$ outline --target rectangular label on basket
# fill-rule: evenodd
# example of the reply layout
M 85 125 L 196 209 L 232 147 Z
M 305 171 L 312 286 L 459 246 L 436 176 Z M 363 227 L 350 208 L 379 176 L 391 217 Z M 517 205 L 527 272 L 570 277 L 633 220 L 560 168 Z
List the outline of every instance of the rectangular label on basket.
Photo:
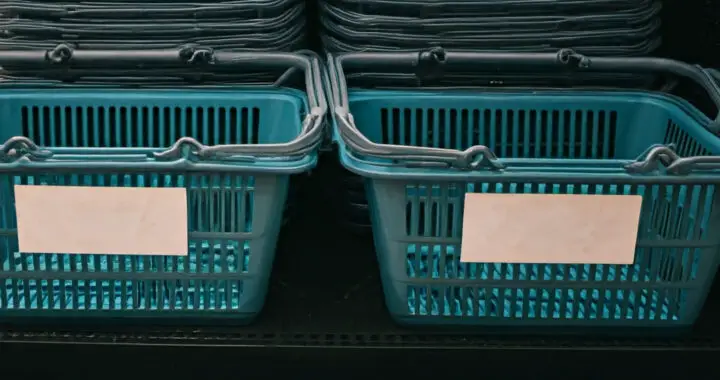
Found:
M 188 253 L 187 195 L 185 188 L 138 188 L 14 185 L 19 245 L 19 251 L 27 253 L 119 254 L 124 255 L 163 255 L 182 256 Z
M 465 198 L 462 239 L 461 262 L 581 264 L 585 263 L 602 264 L 633 264 L 643 196 L 633 195 L 564 195 L 542 194 L 490 194 L 468 193 Z

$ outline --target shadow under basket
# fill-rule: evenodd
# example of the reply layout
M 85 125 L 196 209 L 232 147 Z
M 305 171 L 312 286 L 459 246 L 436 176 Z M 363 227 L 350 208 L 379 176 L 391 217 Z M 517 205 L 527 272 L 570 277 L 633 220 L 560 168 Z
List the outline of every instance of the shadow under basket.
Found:
M 391 165 L 371 156 L 354 156 L 343 140 L 339 141 L 342 165 L 366 179 L 374 237 L 387 306 L 395 321 L 408 325 L 481 326 L 531 328 L 556 326 L 565 328 L 626 327 L 670 328 L 691 326 L 701 310 L 720 263 L 718 235 L 711 232 L 720 229 L 720 215 L 717 174 L 696 173 L 680 176 L 657 171 L 647 174 L 632 174 L 623 169 L 654 144 L 670 144 L 681 157 L 720 154 L 720 140 L 703 127 L 709 120 L 685 101 L 669 95 L 641 92 L 561 91 L 494 92 L 433 90 L 407 91 L 349 90 L 349 108 L 358 131 L 375 143 L 456 149 L 487 145 L 508 168 L 499 172 L 482 169 L 471 171 Z M 567 194 L 600 194 L 641 195 L 643 199 L 634 265 L 566 264 L 460 263 L 464 193 Z M 523 176 L 511 167 L 523 166 Z
M 290 174 L 309 170 L 317 160 L 317 153 L 309 153 L 279 165 L 265 161 L 241 161 L 219 157 L 199 170 L 192 169 L 190 165 L 163 165 L 168 163 L 123 161 L 122 156 L 130 154 L 151 156 L 153 152 L 162 152 L 182 137 L 192 137 L 204 145 L 284 143 L 294 140 L 301 132 L 303 119 L 308 110 L 307 97 L 304 92 L 288 89 L 151 89 L 135 90 L 90 88 L 4 89 L 0 91 L 0 115 L 4 121 L 0 139 L 4 141 L 13 136 L 24 136 L 57 155 L 72 156 L 78 163 L 75 169 L 54 170 L 51 166 L 29 169 L 23 165 L 0 172 L 0 318 L 7 319 L 35 317 L 82 317 L 131 318 L 224 317 L 239 324 L 250 322 L 263 307 L 287 194 Z M 14 186 L 20 185 L 158 188 L 179 187 L 187 190 L 189 248 L 186 256 L 35 253 L 19 252 Z M 83 166 L 102 157 L 117 164 L 86 170 Z

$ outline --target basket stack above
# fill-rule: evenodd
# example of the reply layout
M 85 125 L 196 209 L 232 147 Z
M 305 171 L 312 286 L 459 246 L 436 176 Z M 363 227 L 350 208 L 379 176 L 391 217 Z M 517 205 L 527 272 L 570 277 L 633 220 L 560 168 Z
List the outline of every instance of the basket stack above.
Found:
M 522 52 L 555 52 L 562 48 L 572 48 L 578 53 L 596 56 L 645 56 L 653 53 L 661 44 L 660 27 L 661 1 L 656 0 L 319 0 L 323 45 L 331 53 L 352 52 L 414 52 L 439 47 L 457 52 L 503 51 Z M 547 71 L 543 68 L 512 72 L 496 67 L 481 70 L 475 66 L 467 70 L 403 73 L 369 72 L 349 73 L 347 79 L 350 86 L 357 85 L 377 88 L 381 87 L 476 86 L 544 86 L 561 87 L 582 86 L 603 87 L 612 86 L 646 88 L 654 87 L 658 79 L 653 74 Z M 345 191 L 332 191 L 337 202 L 338 218 L 359 232 L 368 232 L 370 224 L 364 181 L 338 167 L 336 177 L 341 179 L 339 184 Z
M 326 48 L 332 52 L 364 51 L 416 50 L 424 47 L 440 46 L 457 51 L 468 50 L 555 51 L 559 48 L 571 47 L 585 54 L 623 56 L 647 55 L 660 45 L 659 35 L 661 2 L 657 0 L 464 0 L 433 0 L 320 0 L 321 20 L 324 30 L 323 40 Z
M 208 46 L 218 49 L 236 49 L 266 51 L 290 51 L 303 48 L 305 43 L 305 2 L 301 0 L 268 0 L 218 1 L 196 0 L 192 2 L 161 1 L 145 2 L 134 0 L 64 3 L 49 1 L 20 0 L 12 3 L 6 2 L 0 6 L 2 37 L 0 41 L 0 49 L 52 48 L 59 43 L 67 43 L 77 48 L 90 49 L 124 49 L 171 48 L 190 43 Z

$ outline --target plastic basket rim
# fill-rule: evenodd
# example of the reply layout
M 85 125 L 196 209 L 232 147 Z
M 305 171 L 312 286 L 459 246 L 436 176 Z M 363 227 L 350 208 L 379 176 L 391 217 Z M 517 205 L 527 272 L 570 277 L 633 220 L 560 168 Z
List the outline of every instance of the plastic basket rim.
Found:
M 205 94 L 212 93 L 217 96 L 227 97 L 229 93 L 237 90 L 239 86 L 180 88 L 108 88 L 102 85 L 94 86 L 82 86 L 60 87 L 38 83 L 30 83 L 25 87 L 20 87 L 16 84 L 0 85 L 0 101 L 20 94 L 29 96 L 36 95 L 43 91 L 53 91 L 53 95 L 61 98 L 65 95 L 74 97 L 85 93 L 94 94 L 101 93 L 119 100 L 141 97 L 151 98 L 160 94 Z M 230 160 L 201 162 L 188 165 L 176 161 L 153 163 L 161 171 L 167 172 L 188 171 L 229 172 L 250 172 L 276 174 L 288 174 L 304 172 L 315 166 L 318 160 L 317 148 L 307 154 L 294 158 L 283 159 L 279 155 L 277 160 L 265 160 L 261 162 L 254 162 L 241 160 L 237 161 Z M 179 143 L 175 142 L 166 147 L 155 148 L 147 147 L 126 148 L 110 147 L 46 147 L 59 154 L 74 156 L 115 153 L 142 155 L 164 152 Z M 271 87 L 266 88 L 260 87 L 248 91 L 236 92 L 237 96 L 243 96 L 263 94 L 290 99 L 298 104 L 301 112 L 297 117 L 298 126 L 303 122 L 302 114 L 307 114 L 311 112 L 305 92 L 297 89 L 282 87 L 275 88 Z M 125 172 L 148 171 L 143 169 L 142 163 L 125 162 L 119 161 L 116 168 L 88 168 L 86 173 L 108 171 Z M 51 168 L 29 168 L 17 162 L 0 166 L 0 176 L 4 173 L 26 173 L 32 171 L 58 171 Z M 299 126 L 298 133 L 294 138 L 298 138 L 301 134 Z M 148 104 L 148 108 L 154 107 Z
M 622 181 L 630 183 L 681 183 L 698 180 L 720 183 L 720 175 L 692 175 L 681 176 L 664 174 L 651 176 L 643 175 L 636 175 L 622 171 L 599 174 L 574 170 L 567 171 L 541 172 L 525 171 L 500 173 L 481 169 L 472 171 L 447 168 L 417 166 L 413 167 L 394 166 L 377 161 L 372 161 L 361 158 L 348 149 L 338 129 L 336 114 L 333 111 L 333 142 L 338 148 L 338 156 L 343 167 L 359 176 L 374 179 L 405 181 L 412 180 L 457 181 L 490 180 L 502 182 L 523 181 L 538 181 L 545 180 L 557 182 L 575 182 L 580 178 L 587 178 L 600 182 L 613 182 Z M 522 92 L 519 88 L 487 89 L 482 88 L 483 93 L 465 94 L 469 97 L 490 97 L 507 96 L 536 97 L 540 93 L 547 95 L 580 97 L 601 97 L 610 94 L 615 97 L 622 96 L 634 96 L 640 101 L 649 101 L 662 106 L 675 108 L 682 119 L 676 122 L 690 121 L 698 124 L 697 129 L 708 138 L 718 138 L 704 127 L 711 119 L 684 99 L 674 95 L 646 90 L 621 90 L 605 89 L 601 90 L 573 89 L 534 89 Z M 352 115 L 353 92 L 366 100 L 405 95 L 414 98 L 433 97 L 450 94 L 459 95 L 456 91 L 434 90 L 430 88 L 394 90 L 358 89 L 348 88 L 349 103 L 347 113 Z M 515 159 L 499 158 L 498 162 L 538 162 L 560 164 L 579 160 L 573 159 Z M 629 163 L 635 160 L 611 159 L 591 159 L 585 161 Z M 367 138 L 360 127 L 357 131 Z M 564 168 L 561 164 L 554 168 Z M 720 146 L 720 140 L 714 144 Z
M 85 86 L 29 88 L 6 87 L 0 84 L 0 102 L 9 98 L 13 98 L 17 96 L 28 97 L 36 96 L 44 90 L 52 90 L 53 101 L 62 101 L 66 96 L 74 98 L 88 93 L 93 96 L 112 97 L 113 100 L 121 101 L 126 100 L 139 100 L 150 99 L 159 95 L 171 94 L 193 96 L 201 95 L 208 96 L 221 96 L 228 99 L 266 94 L 271 98 L 277 98 L 291 100 L 300 105 L 300 113 L 296 121 L 298 125 L 302 123 L 302 114 L 310 113 L 310 109 L 306 94 L 302 91 L 294 88 L 280 87 L 257 88 L 237 86 L 228 86 L 210 87 L 206 86 L 167 88 L 108 88 L 104 86 Z M 126 107 L 151 108 L 157 107 L 150 104 L 139 106 L 128 106 Z M 155 149 L 157 148 L 138 147 L 138 149 Z M 111 105 L 110 107 L 121 107 L 124 105 Z M 85 149 L 84 148 L 62 148 L 60 149 Z M 110 150 L 123 148 L 106 148 L 101 148 Z M 236 91 L 241 88 L 244 91 Z

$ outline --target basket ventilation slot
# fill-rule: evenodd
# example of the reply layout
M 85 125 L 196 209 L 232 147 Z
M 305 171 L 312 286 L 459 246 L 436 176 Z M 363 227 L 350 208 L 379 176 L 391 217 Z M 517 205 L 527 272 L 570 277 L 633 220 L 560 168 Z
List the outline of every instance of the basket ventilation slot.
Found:
M 666 132 L 664 140 L 664 144 L 676 144 L 676 152 L 681 156 L 687 157 L 690 156 L 706 156 L 711 155 L 711 152 L 704 147 L 679 127 L 676 123 L 668 119 Z
M 23 106 L 21 110 L 22 134 L 42 146 L 69 147 L 166 147 L 172 145 L 177 139 L 187 136 L 192 137 L 207 145 L 239 143 L 246 144 L 257 144 L 259 139 L 260 111 L 258 107 L 188 107 L 84 106 Z
M 612 158 L 615 154 L 615 135 L 617 127 L 617 112 L 601 110 L 537 110 L 465 109 L 383 108 L 381 111 L 382 143 L 456 149 L 466 149 L 474 145 L 487 145 L 500 157 L 535 158 Z

